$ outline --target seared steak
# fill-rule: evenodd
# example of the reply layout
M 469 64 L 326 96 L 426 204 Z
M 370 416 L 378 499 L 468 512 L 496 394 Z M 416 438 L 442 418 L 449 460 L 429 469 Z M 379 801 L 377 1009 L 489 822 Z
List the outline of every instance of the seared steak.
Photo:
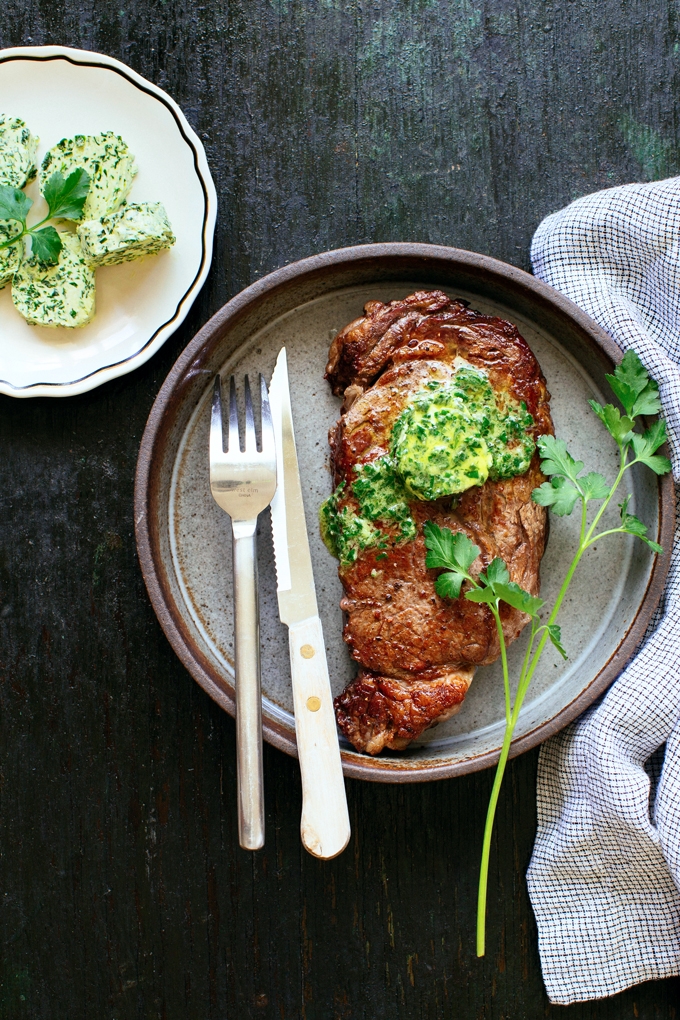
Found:
M 511 579 L 533 594 L 539 593 L 539 566 L 546 538 L 546 510 L 531 501 L 531 491 L 543 481 L 536 452 L 523 474 L 473 484 L 458 496 L 425 501 L 402 487 L 405 502 L 392 505 L 369 542 L 356 542 L 340 561 L 339 574 L 346 593 L 341 605 L 347 615 L 344 638 L 360 668 L 357 676 L 335 701 L 337 723 L 356 749 L 377 755 L 383 748 L 402 749 L 433 723 L 450 717 L 460 708 L 477 666 L 493 662 L 501 654 L 493 617 L 486 607 L 463 599 L 439 598 L 434 587 L 438 571 L 426 569 L 423 525 L 428 519 L 455 532 L 462 531 L 482 550 L 471 571 L 478 574 L 497 555 L 507 563 Z M 545 381 L 536 359 L 514 325 L 498 318 L 482 315 L 437 291 L 423 291 L 385 305 L 374 300 L 365 305 L 365 315 L 342 330 L 332 342 L 326 376 L 336 395 L 344 395 L 343 413 L 330 435 L 335 490 L 333 511 L 356 523 L 362 512 L 356 493 L 357 479 L 377 465 L 390 463 L 393 426 L 418 393 L 453 384 L 461 364 L 487 379 L 498 402 L 522 408 L 526 430 L 532 441 L 553 430 Z M 506 641 L 514 641 L 529 619 L 503 603 L 502 616 Z

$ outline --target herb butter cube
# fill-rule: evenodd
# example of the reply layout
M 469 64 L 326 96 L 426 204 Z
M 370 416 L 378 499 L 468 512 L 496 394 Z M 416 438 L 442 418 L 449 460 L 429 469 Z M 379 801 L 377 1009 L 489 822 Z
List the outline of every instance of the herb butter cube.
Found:
M 22 120 L 18 118 L 13 118 L 5 114 L 0 114 L 0 185 L 22 188 L 35 177 L 37 172 L 36 157 L 38 139 L 33 137 L 30 131 Z
M 116 212 L 97 220 L 87 220 L 78 226 L 78 235 L 85 257 L 91 266 L 111 265 L 155 254 L 172 246 L 176 242 L 164 207 L 161 203 L 133 203 L 125 205 Z
M 19 240 L 17 243 L 5 248 L 0 248 L 0 290 L 4 287 L 12 278 L 18 268 L 22 258 L 23 242 Z M 0 226 L 0 245 L 21 232 L 21 225 L 17 223 L 3 222 Z
M 29 324 L 51 327 L 76 327 L 85 325 L 92 319 L 95 309 L 95 284 L 94 273 L 85 260 L 77 238 L 74 234 L 60 233 L 62 248 L 57 264 L 52 266 L 46 265 L 33 256 L 23 262 L 14 276 L 12 287 L 12 298 L 15 306 Z
M 81 216 L 82 221 L 100 218 L 116 211 L 124 202 L 130 190 L 136 171 L 133 155 L 122 138 L 110 131 L 94 136 L 78 135 L 70 139 L 63 139 L 45 154 L 41 168 L 41 191 L 53 173 L 59 171 L 66 179 L 75 169 L 84 168 L 90 176 L 90 185 Z

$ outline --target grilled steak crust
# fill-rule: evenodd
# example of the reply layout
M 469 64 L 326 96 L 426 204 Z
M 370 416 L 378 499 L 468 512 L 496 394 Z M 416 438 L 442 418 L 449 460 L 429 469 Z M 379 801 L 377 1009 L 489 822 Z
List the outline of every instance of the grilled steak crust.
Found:
M 546 538 L 546 510 L 531 501 L 531 491 L 544 480 L 536 453 L 525 475 L 491 482 L 466 490 L 452 510 L 450 497 L 432 502 L 414 500 L 408 504 L 417 529 L 413 541 L 395 541 L 386 552 L 374 547 L 360 551 L 355 561 L 338 567 L 345 594 L 340 606 L 347 613 L 344 638 L 361 670 L 335 702 L 337 723 L 356 749 L 377 755 L 383 748 L 401 750 L 433 723 L 450 717 L 460 708 L 477 666 L 493 662 L 501 654 L 494 621 L 487 607 L 463 599 L 443 599 L 435 592 L 436 570 L 426 568 L 423 526 L 426 520 L 466 534 L 482 550 L 471 571 L 476 575 L 497 555 L 505 561 L 512 579 L 534 595 L 539 592 L 539 569 Z M 482 315 L 439 291 L 422 291 L 386 305 L 373 300 L 365 305 L 365 316 L 352 322 L 335 337 L 330 350 L 326 376 L 336 395 L 344 395 L 343 413 L 329 435 L 335 486 L 345 481 L 347 494 L 356 476 L 354 466 L 388 455 L 393 424 L 411 397 L 430 379 L 446 382 L 455 375 L 457 357 L 486 372 L 493 389 L 525 403 L 534 420 L 532 437 L 553 433 L 546 384 L 537 361 L 514 325 L 498 318 Z M 506 643 L 516 639 L 529 618 L 504 603 L 500 606 Z

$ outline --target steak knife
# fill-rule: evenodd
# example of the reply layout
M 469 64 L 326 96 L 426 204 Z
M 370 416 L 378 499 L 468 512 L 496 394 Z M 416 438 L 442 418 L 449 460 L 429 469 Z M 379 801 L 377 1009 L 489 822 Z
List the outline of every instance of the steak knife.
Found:
M 349 841 L 350 827 L 342 767 L 321 621 L 319 617 L 300 480 L 291 409 L 286 350 L 282 348 L 268 389 L 277 451 L 277 490 L 271 504 L 272 526 L 277 576 L 277 590 L 280 620 L 289 627 L 289 644 L 297 744 L 301 772 L 303 799 L 301 823 L 301 839 L 306 849 L 317 858 L 329 859 L 341 853 Z

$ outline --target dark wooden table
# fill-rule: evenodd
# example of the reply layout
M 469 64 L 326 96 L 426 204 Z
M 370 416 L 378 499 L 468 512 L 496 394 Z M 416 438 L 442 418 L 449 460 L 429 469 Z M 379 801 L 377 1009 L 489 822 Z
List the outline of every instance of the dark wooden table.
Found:
M 266 748 L 267 846 L 254 856 L 237 848 L 234 725 L 191 680 L 171 651 L 150 608 L 136 559 L 132 517 L 133 478 L 139 440 L 155 394 L 178 353 L 210 315 L 240 289 L 274 268 L 324 249 L 378 240 L 420 240 L 470 248 L 529 269 L 529 240 L 542 217 L 580 195 L 607 186 L 679 172 L 680 25 L 676 0 L 524 0 L 6 0 L 0 11 L 0 45 L 57 43 L 104 51 L 125 61 L 175 96 L 205 144 L 221 201 L 212 274 L 186 323 L 145 368 L 88 394 L 67 400 L 0 400 L 0 619 L 1 1019 L 8 1020 L 178 1019 L 393 1020 L 676 1017 L 677 981 L 648 983 L 607 1001 L 551 1008 L 542 986 L 535 925 L 523 880 L 535 833 L 535 752 L 512 763 L 502 798 L 491 868 L 488 956 L 476 961 L 473 936 L 478 854 L 492 774 L 401 788 L 348 782 L 353 839 L 343 856 L 325 865 L 306 855 L 299 842 L 300 785 L 295 761 Z

